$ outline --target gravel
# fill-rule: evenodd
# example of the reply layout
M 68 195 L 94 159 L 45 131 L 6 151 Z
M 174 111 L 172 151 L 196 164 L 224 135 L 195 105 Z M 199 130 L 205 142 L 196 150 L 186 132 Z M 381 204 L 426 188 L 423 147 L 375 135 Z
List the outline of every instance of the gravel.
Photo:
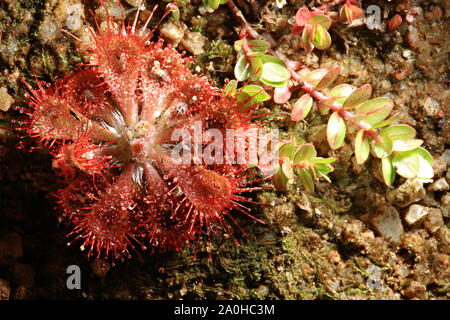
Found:
M 382 236 L 387 239 L 388 239 L 397 244 L 401 243 L 403 232 L 403 228 L 400 217 L 399 212 L 392 206 L 388 204 L 382 204 L 378 209 L 376 213 L 371 217 L 371 221 L 377 232 Z
M 405 221 L 410 225 L 411 225 L 415 223 L 425 217 L 429 212 L 429 208 L 426 207 L 421 205 L 414 204 L 410 206 L 408 211 L 405 216 Z
M 413 203 L 415 203 L 421 200 L 425 197 L 426 193 L 422 182 L 413 179 L 409 179 L 403 184 L 399 187 L 387 193 L 386 197 L 389 202 L 394 205 L 403 208 L 408 206 Z

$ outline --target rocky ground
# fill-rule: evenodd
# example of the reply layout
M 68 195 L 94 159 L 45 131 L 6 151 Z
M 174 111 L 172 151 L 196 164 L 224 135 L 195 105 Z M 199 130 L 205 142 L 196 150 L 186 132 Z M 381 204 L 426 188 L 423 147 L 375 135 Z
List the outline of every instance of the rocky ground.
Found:
M 398 178 L 391 189 L 383 185 L 378 161 L 372 161 L 363 166 L 356 165 L 350 141 L 337 151 L 330 150 L 324 135 L 326 119 L 312 112 L 305 123 L 295 123 L 283 117 L 270 117 L 268 123 L 297 138 L 314 142 L 321 155 L 336 156 L 338 160 L 331 184 L 318 180 L 315 194 L 308 194 L 296 183 L 286 192 L 265 191 L 253 194 L 261 204 L 252 206 L 252 214 L 266 221 L 265 226 L 236 214 L 237 221 L 248 233 L 247 238 L 235 232 L 241 245 L 237 247 L 231 238 L 221 235 L 214 238 L 212 245 L 213 261 L 209 263 L 207 250 L 200 248 L 195 261 L 192 247 L 180 253 L 159 253 L 135 252 L 130 260 L 113 265 L 103 260 L 88 261 L 76 245 L 68 247 L 66 235 L 71 229 L 52 212 L 52 202 L 46 196 L 57 187 L 49 156 L 42 148 L 29 152 L 17 148 L 18 140 L 11 130 L 0 129 L 0 299 L 62 298 L 67 299 L 423 299 L 448 299 L 450 295 L 450 196 L 449 189 L 450 177 L 448 72 L 450 1 L 363 1 L 363 9 L 372 4 L 381 6 L 382 19 L 415 8 L 412 24 L 405 22 L 395 31 L 389 33 L 385 26 L 375 27 L 362 18 L 351 26 L 340 24 L 332 26 L 333 45 L 328 51 L 307 54 L 299 47 L 298 39 L 289 32 L 293 14 L 305 1 L 290 1 L 281 11 L 268 1 L 240 0 L 238 4 L 254 27 L 280 55 L 290 60 L 300 61 L 312 68 L 340 66 L 341 72 L 338 81 L 355 85 L 372 84 L 375 96 L 388 95 L 393 99 L 401 120 L 415 127 L 434 159 L 435 180 L 428 184 Z M 86 26 L 94 23 L 87 9 L 93 9 L 98 20 L 104 22 L 105 14 L 95 1 L 67 0 L 0 0 L 0 109 L 5 117 L 17 116 L 10 106 L 22 105 L 25 91 L 19 75 L 32 82 L 32 73 L 49 82 L 74 68 L 86 58 L 77 49 L 81 46 L 58 31 L 63 27 L 83 38 L 88 36 Z M 225 78 L 233 78 L 235 55 L 232 46 L 237 37 L 238 26 L 225 4 L 211 14 L 204 12 L 200 1 L 177 1 L 184 4 L 180 22 L 165 20 L 156 35 L 197 57 L 192 70 L 205 73 L 222 86 Z M 66 270 L 69 265 L 79 265 L 82 272 L 82 290 L 68 290 L 66 286 Z M 289 103 L 280 106 L 268 101 L 262 109 L 289 110 L 298 96 L 294 96 Z M 127 0 L 124 6 L 131 16 L 136 1 Z M 116 6 L 111 5 L 110 13 L 121 16 Z M 7 126 L 9 121 L 0 119 L 0 126 Z M 147 1 L 147 8 L 153 8 L 153 2 Z

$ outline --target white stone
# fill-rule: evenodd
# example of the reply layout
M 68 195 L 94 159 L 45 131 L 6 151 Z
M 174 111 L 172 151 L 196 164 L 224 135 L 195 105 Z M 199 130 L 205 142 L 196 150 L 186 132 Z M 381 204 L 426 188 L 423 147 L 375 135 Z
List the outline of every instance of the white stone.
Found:
M 401 221 L 399 213 L 394 207 L 386 203 L 381 205 L 380 206 L 376 213 L 372 216 L 371 221 L 377 232 L 382 236 L 387 239 L 388 239 L 397 244 L 401 243 L 404 230 Z
M 420 220 L 424 217 L 429 213 L 429 211 L 427 207 L 415 204 L 414 204 L 410 206 L 408 211 L 405 216 L 405 221 L 410 225 L 411 225 Z
M 1 89 L 0 87 L 0 110 L 5 112 L 9 110 L 11 106 L 14 102 L 14 99 L 8 94 L 7 89 L 6 87 L 2 87 Z
M 434 191 L 446 191 L 449 189 L 449 185 L 444 177 L 442 177 L 430 185 L 429 190 Z

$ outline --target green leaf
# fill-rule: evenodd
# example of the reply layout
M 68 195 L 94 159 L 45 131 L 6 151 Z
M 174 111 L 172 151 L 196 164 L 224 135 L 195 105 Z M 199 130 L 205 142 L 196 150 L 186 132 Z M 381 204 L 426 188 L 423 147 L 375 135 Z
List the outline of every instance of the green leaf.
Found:
M 334 112 L 330 117 L 330 118 L 327 125 L 327 139 L 329 144 L 332 149 L 337 149 L 342 146 L 343 143 L 345 138 L 346 132 L 346 125 L 344 119 L 340 117 L 338 113 Z
M 375 125 L 370 127 L 369 130 L 372 130 L 384 127 L 390 124 L 399 118 L 395 115 L 394 115 L 392 116 L 386 120 Z
M 235 67 L 234 72 L 236 80 L 240 81 L 244 81 L 247 80 L 250 76 L 251 71 L 250 69 L 250 65 L 247 60 L 245 56 L 241 56 L 238 60 Z
M 239 52 L 242 51 L 242 45 L 244 41 L 245 40 L 238 40 L 236 41 L 235 41 L 233 46 L 235 51 Z
M 251 81 L 256 81 L 261 77 L 263 70 L 263 63 L 261 57 L 255 56 L 248 56 L 247 59 L 250 64 L 250 71 Z
M 353 86 L 348 84 L 341 84 L 332 88 L 328 94 L 326 95 L 329 97 L 333 97 L 337 98 L 335 102 L 342 105 L 351 94 L 351 93 L 357 88 Z
M 390 126 L 381 130 L 380 133 L 386 134 L 390 136 L 393 141 L 399 140 L 403 140 L 412 139 L 416 136 L 416 133 L 415 129 L 408 125 L 402 124 L 398 125 L 396 125 Z
M 312 26 L 307 24 L 304 29 L 302 35 L 303 46 L 306 52 L 312 52 L 314 48 L 314 46 L 312 43 L 311 36 Z
M 376 98 L 368 101 L 364 103 L 356 108 L 355 112 L 359 121 L 363 121 L 371 125 L 374 125 L 384 120 L 388 117 L 391 112 L 393 108 L 393 101 L 388 98 L 380 97 L 382 98 Z
M 327 30 L 328 30 L 331 25 L 331 20 L 328 16 L 324 15 L 314 15 L 316 16 L 312 16 L 308 21 L 308 23 L 313 24 L 317 24 L 321 26 L 323 28 Z
M 294 174 L 292 166 L 292 160 L 289 158 L 284 157 L 284 158 L 281 159 L 282 162 L 281 167 L 284 174 L 288 180 L 292 180 L 294 178 Z
M 433 166 L 433 158 L 429 152 L 423 148 L 421 147 L 420 147 L 415 150 L 417 154 L 421 157 L 426 161 L 428 162 L 430 166 Z
M 251 41 L 247 41 L 248 47 L 251 49 L 252 53 L 247 54 L 250 56 L 256 56 L 261 55 L 267 52 L 269 48 L 269 45 L 267 41 L 261 40 L 249 40 Z M 242 46 L 244 42 L 244 40 L 237 40 L 239 41 L 235 41 L 234 46 L 235 51 L 240 52 L 242 51 Z
M 434 176 L 432 165 L 433 167 L 433 159 L 429 152 L 424 149 L 420 147 L 418 149 L 402 152 L 395 152 L 393 159 L 393 165 L 396 169 L 398 174 L 406 178 L 413 178 L 430 179 Z
M 328 32 L 322 25 L 318 24 L 314 24 L 313 27 L 311 37 L 311 41 L 314 46 L 318 49 L 320 50 L 324 50 L 329 48 L 331 44 L 331 38 Z
M 251 96 L 251 99 L 246 102 L 242 107 L 242 109 L 250 105 L 255 105 L 268 100 L 272 97 L 271 96 L 265 92 L 265 91 L 261 86 L 255 85 L 246 85 L 241 89 L 237 99 L 237 102 L 244 101 L 250 98 Z
M 210 14 L 218 8 L 220 4 L 220 0 L 202 0 L 205 8 Z
M 397 140 L 393 142 L 393 150 L 396 151 L 408 151 L 413 150 L 419 147 L 423 144 L 423 140 L 417 139 L 407 139 L 405 140 Z
M 384 158 L 380 161 L 382 161 L 382 173 L 384 181 L 387 186 L 391 186 L 394 181 L 395 177 L 395 172 L 394 168 L 392 164 L 392 159 L 390 158 Z
M 373 146 L 373 150 L 375 154 L 376 157 L 381 159 L 386 158 L 392 153 L 393 146 L 393 142 L 391 138 L 388 135 L 380 133 L 378 137 L 378 141 L 372 140 Z
M 317 157 L 312 160 L 312 163 L 317 164 L 328 164 L 332 163 L 336 161 L 336 158 L 327 158 Z
M 263 67 L 261 79 L 270 83 L 275 83 L 279 84 L 287 81 L 290 77 L 290 72 L 286 67 L 283 61 L 277 58 L 266 55 L 262 56 Z
M 275 189 L 279 191 L 285 191 L 287 190 L 287 186 L 289 182 L 289 181 L 285 175 L 284 174 L 280 165 L 279 164 L 276 173 L 274 174 L 272 179 Z
M 339 75 L 339 71 L 340 71 L 339 67 L 335 67 L 327 72 L 325 76 L 323 77 L 322 78 L 316 87 L 317 90 L 322 90 L 330 86 L 336 79 Z
M 309 170 L 305 169 L 299 169 L 297 172 L 300 179 L 304 187 L 310 192 L 314 192 L 314 182 L 310 173 Z
M 250 55 L 258 55 L 263 54 L 267 52 L 269 48 L 269 45 L 267 41 L 259 40 L 252 40 L 248 41 L 249 48 L 254 52 Z
M 305 94 L 297 100 L 292 109 L 291 114 L 291 120 L 294 121 L 298 121 L 303 119 L 307 116 L 311 109 L 313 104 L 313 100 L 311 96 L 309 94 Z
M 237 82 L 236 80 L 232 80 L 228 82 L 224 89 L 223 94 L 224 97 L 234 97 L 236 93 L 237 86 Z
M 271 86 L 275 88 L 280 88 L 284 87 L 288 84 L 287 80 L 280 82 L 273 82 L 266 80 L 268 79 L 260 78 L 260 81 L 266 85 Z
M 314 146 L 311 144 L 304 144 L 295 154 L 294 159 L 294 163 L 297 164 L 305 161 L 309 163 L 311 163 L 312 159 L 316 157 L 317 153 Z
M 294 152 L 296 147 L 294 143 L 292 142 L 288 143 L 284 143 L 284 144 L 280 146 L 279 153 L 279 157 L 282 158 L 286 157 L 292 159 L 294 155 Z
M 370 84 L 366 84 L 352 92 L 345 101 L 343 105 L 344 108 L 348 110 L 355 108 L 355 107 L 369 99 L 372 93 L 372 88 Z
M 314 168 L 316 172 L 317 171 L 320 172 L 326 175 L 327 174 L 333 171 L 333 167 L 330 165 L 319 164 L 315 164 Z
M 360 130 L 357 135 L 355 141 L 355 157 L 357 161 L 358 164 L 363 164 L 368 158 L 370 151 L 370 144 L 369 140 L 364 134 L 364 130 Z
M 317 69 L 310 72 L 305 76 L 304 76 L 302 80 L 315 87 L 319 84 L 322 79 L 323 78 L 324 78 L 329 71 L 328 69 Z

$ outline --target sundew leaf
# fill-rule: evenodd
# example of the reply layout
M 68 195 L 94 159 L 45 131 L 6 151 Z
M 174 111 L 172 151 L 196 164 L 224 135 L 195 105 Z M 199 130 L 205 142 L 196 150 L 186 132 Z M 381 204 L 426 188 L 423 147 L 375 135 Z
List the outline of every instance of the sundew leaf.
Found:
M 346 127 L 345 120 L 335 111 L 330 117 L 327 126 L 327 139 L 329 144 L 332 149 L 337 149 L 342 146 L 345 138 L 346 132 Z
M 370 84 L 366 84 L 357 89 L 350 94 L 343 104 L 343 108 L 350 110 L 369 99 L 372 93 L 372 88 Z
M 300 169 L 296 171 L 303 185 L 306 189 L 308 191 L 312 193 L 313 191 L 314 193 L 314 182 L 312 177 L 308 169 Z
M 384 120 L 388 117 L 391 112 L 393 108 L 393 102 L 390 98 L 379 97 L 381 98 L 376 98 L 368 101 L 357 107 L 355 111 L 358 120 L 361 121 L 361 120 L 371 125 L 374 125 Z
M 423 144 L 423 140 L 417 139 L 406 139 L 404 140 L 397 140 L 393 142 L 393 150 L 396 151 L 408 151 L 413 150 L 419 147 Z
M 396 174 L 393 166 L 391 157 L 387 158 L 384 158 L 380 161 L 382 161 L 382 173 L 384 181 L 387 186 L 391 186 L 394 181 Z
M 250 65 L 245 56 L 241 56 L 238 60 L 235 66 L 234 72 L 236 80 L 240 81 L 244 81 L 248 79 L 250 76 L 251 72 L 250 67 Z
M 398 124 L 400 125 L 395 125 L 384 128 L 379 132 L 390 136 L 393 141 L 399 140 L 403 140 L 412 139 L 416 136 L 416 130 L 410 126 L 408 125 L 402 124 Z
M 295 122 L 303 119 L 307 116 L 311 109 L 313 104 L 313 100 L 311 96 L 309 94 L 305 94 L 297 100 L 292 109 L 291 114 L 291 120 Z
M 327 95 L 329 97 L 334 97 L 336 98 L 335 102 L 342 105 L 351 94 L 356 88 L 357 87 L 347 84 L 341 84 L 332 88 Z
M 304 161 L 311 163 L 312 159 L 316 157 L 317 153 L 313 145 L 311 144 L 305 144 L 295 153 L 294 158 L 294 163 L 297 164 Z
M 357 161 L 358 164 L 363 164 L 368 158 L 370 151 L 370 144 L 369 140 L 364 134 L 364 130 L 360 130 L 357 135 L 355 141 L 355 157 Z
M 339 71 L 340 71 L 339 67 L 335 67 L 327 72 L 326 74 L 320 81 L 317 85 L 316 88 L 318 90 L 322 90 L 330 86 L 336 79 L 339 75 Z
M 374 151 L 376 157 L 382 159 L 388 157 L 392 152 L 393 146 L 393 142 L 391 138 L 388 135 L 380 133 L 378 137 L 379 139 L 378 141 L 372 140 L 373 146 L 373 153 Z
M 324 50 L 329 48 L 331 44 L 331 38 L 328 32 L 322 25 L 318 24 L 314 24 L 313 27 L 311 35 L 311 41 L 314 46 L 318 49 L 320 50 Z

